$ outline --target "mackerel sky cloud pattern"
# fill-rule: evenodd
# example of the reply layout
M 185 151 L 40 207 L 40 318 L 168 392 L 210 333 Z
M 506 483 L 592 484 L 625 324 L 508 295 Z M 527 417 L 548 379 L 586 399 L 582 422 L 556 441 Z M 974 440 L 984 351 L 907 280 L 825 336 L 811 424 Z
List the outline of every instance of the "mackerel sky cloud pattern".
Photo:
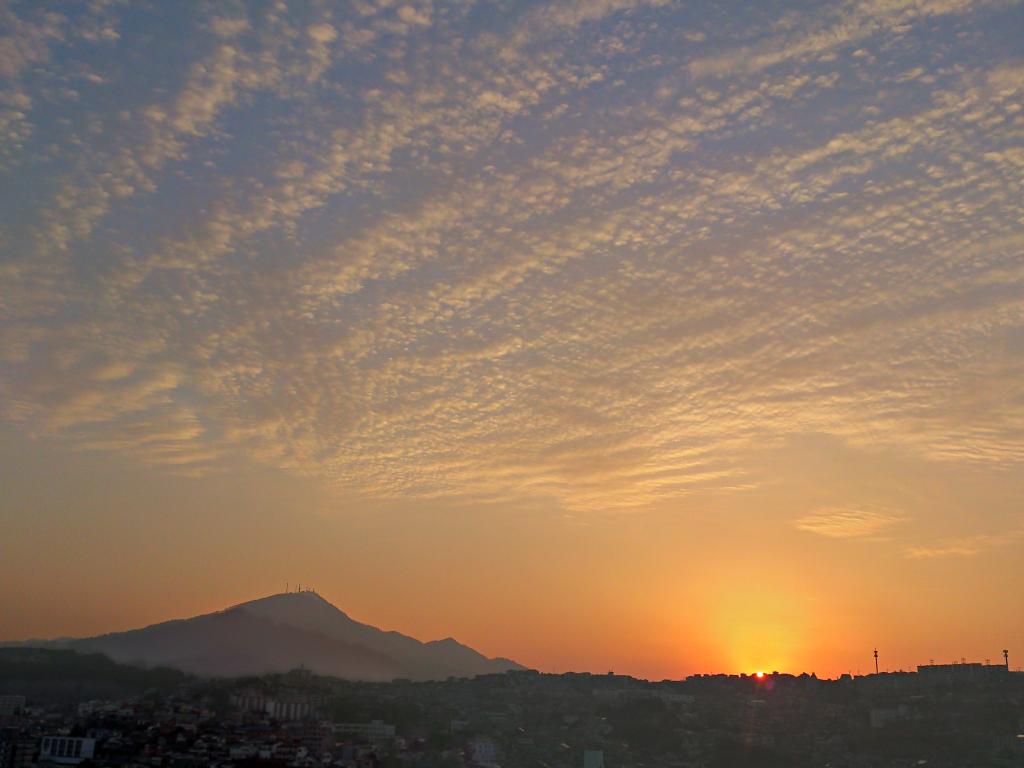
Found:
M 7 3 L 0 11 L 0 175 L 0 417 L 34 439 L 135 456 L 168 472 L 201 477 L 245 460 L 315 478 L 371 499 L 421 499 L 524 504 L 542 498 L 573 514 L 638 509 L 708 491 L 727 493 L 766 482 L 747 457 L 805 433 L 997 474 L 1024 470 L 1024 65 L 1019 2 L 936 0 L 733 4 L 588 0 L 560 3 L 354 1 L 337 3 Z M 868 516 L 857 523 L 873 530 L 891 521 Z M 866 500 L 835 498 L 837 509 Z

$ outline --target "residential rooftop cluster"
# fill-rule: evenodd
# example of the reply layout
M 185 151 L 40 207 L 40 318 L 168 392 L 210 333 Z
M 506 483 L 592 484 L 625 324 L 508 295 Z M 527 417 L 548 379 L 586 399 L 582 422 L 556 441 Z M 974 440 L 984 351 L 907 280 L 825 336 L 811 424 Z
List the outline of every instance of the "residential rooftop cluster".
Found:
M 31 768 L 35 766 L 109 766 L 121 768 L 354 768 L 358 767 L 419 768 L 730 768 L 736 766 L 859 768 L 1024 766 L 1024 674 L 989 665 L 958 664 L 920 670 L 823 680 L 811 675 L 697 675 L 681 681 L 650 682 L 613 674 L 512 672 L 434 682 L 357 683 L 302 671 L 230 680 L 168 676 L 164 670 L 141 671 L 119 690 L 82 670 L 60 678 L 28 672 L 0 675 L 0 768 Z

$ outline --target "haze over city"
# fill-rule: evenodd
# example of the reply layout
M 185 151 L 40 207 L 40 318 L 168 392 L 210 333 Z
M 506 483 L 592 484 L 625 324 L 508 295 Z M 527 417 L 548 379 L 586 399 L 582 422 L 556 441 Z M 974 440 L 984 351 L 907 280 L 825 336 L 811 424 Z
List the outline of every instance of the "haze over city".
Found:
M 539 671 L 612 671 L 657 680 L 705 672 L 869 673 L 877 646 L 883 670 L 1024 651 L 1024 109 L 1024 7 L 1015 0 L 881 0 L 683 3 L 666 0 L 127 3 L 7 2 L 0 14 L 0 640 L 98 635 L 201 614 L 307 585 L 356 620 L 426 641 L 448 638 Z

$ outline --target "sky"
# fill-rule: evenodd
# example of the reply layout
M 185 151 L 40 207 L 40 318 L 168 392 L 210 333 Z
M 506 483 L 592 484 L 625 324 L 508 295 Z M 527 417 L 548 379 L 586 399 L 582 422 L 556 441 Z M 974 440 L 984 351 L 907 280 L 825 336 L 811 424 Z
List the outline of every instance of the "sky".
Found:
M 868 672 L 877 646 L 882 669 L 1024 653 L 1024 150 L 1024 4 L 1013 0 L 846 0 L 842 2 L 383 0 L 194 3 L 0 2 L 0 639 L 90 635 L 218 609 L 304 583 L 359 620 L 428 640 L 448 636 L 542 670 L 612 670 L 656 679 L 717 671 Z

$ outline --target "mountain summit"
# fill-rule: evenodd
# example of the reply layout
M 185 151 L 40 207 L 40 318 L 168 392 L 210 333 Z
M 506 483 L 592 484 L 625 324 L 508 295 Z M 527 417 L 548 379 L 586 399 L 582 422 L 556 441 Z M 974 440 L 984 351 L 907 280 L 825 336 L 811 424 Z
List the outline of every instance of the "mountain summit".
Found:
M 223 611 L 90 638 L 53 641 L 44 644 L 88 652 L 100 652 L 118 662 L 140 666 L 166 666 L 202 676 L 223 677 L 283 672 L 301 665 L 317 673 L 356 680 L 383 681 L 401 678 L 432 680 L 500 672 L 524 668 L 505 658 L 490 659 L 451 638 L 425 643 L 394 631 L 385 631 L 354 620 L 313 591 L 281 593 L 234 606 Z

